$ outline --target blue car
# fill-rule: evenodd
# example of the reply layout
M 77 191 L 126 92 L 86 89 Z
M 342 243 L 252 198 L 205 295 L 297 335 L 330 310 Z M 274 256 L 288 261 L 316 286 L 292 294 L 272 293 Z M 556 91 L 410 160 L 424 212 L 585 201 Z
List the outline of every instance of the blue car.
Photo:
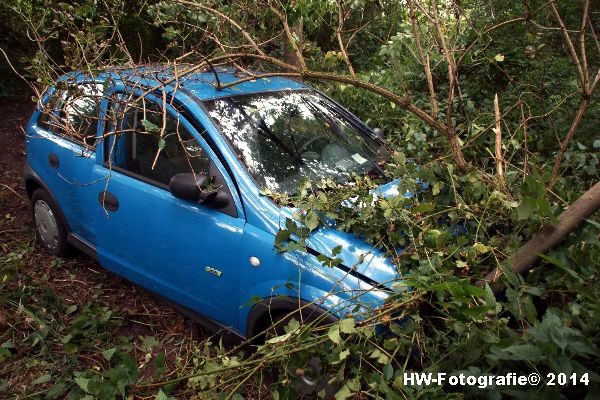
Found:
M 179 309 L 244 337 L 254 338 L 284 316 L 300 309 L 303 314 L 322 316 L 330 321 L 382 306 L 391 293 L 390 286 L 398 277 L 397 268 L 382 252 L 353 235 L 324 226 L 314 230 L 307 241 L 308 251 L 278 252 L 274 245 L 276 235 L 294 215 L 294 210 L 277 203 L 264 192 L 295 194 L 304 179 L 349 182 L 354 174 L 382 173 L 378 165 L 389 156 L 377 133 L 331 99 L 304 83 L 277 77 L 243 82 L 226 88 L 219 87 L 240 79 L 241 71 L 225 67 L 186 74 L 185 67 L 147 67 L 132 69 L 115 69 L 93 75 L 79 71 L 62 76 L 40 100 L 27 125 L 25 183 L 39 244 L 52 255 L 64 256 L 72 247 L 98 260 L 101 266 L 168 300 Z M 390 182 L 376 190 L 384 195 L 397 195 L 397 182 Z M 329 268 L 316 258 L 320 255 L 341 260 L 339 266 Z

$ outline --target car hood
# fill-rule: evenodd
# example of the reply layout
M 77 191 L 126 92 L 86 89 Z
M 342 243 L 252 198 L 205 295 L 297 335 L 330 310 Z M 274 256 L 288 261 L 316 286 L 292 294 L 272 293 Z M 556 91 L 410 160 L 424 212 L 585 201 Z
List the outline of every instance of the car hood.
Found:
M 393 282 L 398 280 L 400 276 L 396 267 L 382 250 L 366 242 L 354 234 L 338 230 L 333 226 L 321 226 L 312 232 L 306 242 L 308 248 L 312 251 L 332 258 L 339 258 L 345 268 L 353 271 L 366 281 L 383 285 L 389 288 Z M 370 191 L 377 196 L 387 197 L 395 197 L 400 195 L 398 188 L 399 180 L 396 180 Z M 280 229 L 284 229 L 287 218 L 293 219 L 294 209 L 283 207 L 280 212 L 279 225 Z M 341 246 L 341 252 L 334 257 L 332 255 L 332 251 L 336 246 Z M 403 194 L 409 197 L 411 193 Z M 350 198 L 348 202 L 355 203 Z

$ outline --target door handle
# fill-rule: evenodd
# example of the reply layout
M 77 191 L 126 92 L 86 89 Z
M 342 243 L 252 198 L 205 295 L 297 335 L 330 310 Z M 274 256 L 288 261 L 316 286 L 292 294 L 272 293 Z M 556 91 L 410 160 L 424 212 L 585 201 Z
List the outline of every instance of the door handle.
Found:
M 105 191 L 99 193 L 99 201 L 101 205 L 105 210 L 110 211 L 115 211 L 119 208 L 119 204 L 118 200 L 112 193 Z
M 57 169 L 59 166 L 59 161 L 58 156 L 54 153 L 50 153 L 48 157 L 48 159 L 49 163 L 52 168 Z

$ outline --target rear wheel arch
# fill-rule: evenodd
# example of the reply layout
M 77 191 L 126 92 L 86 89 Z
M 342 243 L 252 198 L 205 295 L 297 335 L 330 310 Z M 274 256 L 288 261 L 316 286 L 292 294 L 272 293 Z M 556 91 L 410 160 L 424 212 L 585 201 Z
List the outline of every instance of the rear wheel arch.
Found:
M 25 181 L 25 190 L 29 199 L 31 199 L 33 194 L 37 188 L 43 188 L 41 184 L 36 180 L 33 178 L 27 178 Z
M 61 223 L 66 227 L 67 232 L 71 232 L 70 226 L 65 216 L 59 203 L 56 198 L 52 192 L 48 187 L 29 166 L 28 163 L 25 168 L 25 190 L 30 201 L 33 195 L 33 194 L 37 189 L 41 189 L 45 191 L 49 196 L 54 208 L 56 209 L 57 214 L 57 218 L 59 218 Z

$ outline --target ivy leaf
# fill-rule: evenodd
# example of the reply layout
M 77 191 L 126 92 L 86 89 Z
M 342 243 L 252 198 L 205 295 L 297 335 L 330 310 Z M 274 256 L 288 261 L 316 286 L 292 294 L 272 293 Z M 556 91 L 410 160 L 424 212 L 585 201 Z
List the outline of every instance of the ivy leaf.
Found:
M 305 224 L 306 226 L 311 232 L 319 226 L 319 218 L 317 214 L 313 211 L 312 210 L 307 213 L 305 220 Z

